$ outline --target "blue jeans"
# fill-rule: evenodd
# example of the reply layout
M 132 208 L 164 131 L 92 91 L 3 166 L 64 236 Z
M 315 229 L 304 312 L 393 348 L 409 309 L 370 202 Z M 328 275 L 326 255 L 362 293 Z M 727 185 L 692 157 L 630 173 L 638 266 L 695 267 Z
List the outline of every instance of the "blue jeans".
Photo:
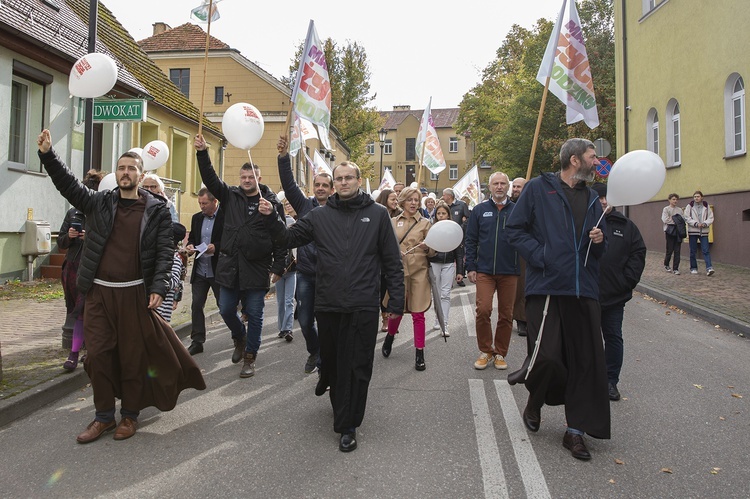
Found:
M 278 308 L 278 325 L 280 331 L 291 331 L 293 328 L 294 316 L 295 294 L 297 271 L 292 271 L 284 274 L 275 284 L 277 308 Z
M 609 383 L 617 385 L 623 362 L 624 352 L 622 330 L 622 325 L 624 314 L 624 304 L 605 308 L 603 307 L 601 311 L 601 326 L 605 344 L 605 357 L 607 368 L 607 374 Z
M 237 311 L 237 305 L 241 302 L 242 306 L 241 311 L 248 317 L 248 325 L 245 352 L 257 354 L 261 343 L 261 336 L 266 290 L 241 290 L 221 286 L 219 302 L 220 313 L 225 323 L 231 332 L 232 338 L 237 339 L 245 337 L 245 327 Z
M 318 353 L 320 349 L 318 333 L 315 323 L 314 307 L 315 305 L 315 277 L 298 272 L 297 277 L 296 297 L 297 301 L 297 318 L 303 335 L 305 339 L 308 353 L 313 354 Z
M 698 269 L 696 257 L 698 240 L 700 240 L 702 254 L 707 269 L 712 268 L 712 267 L 709 249 L 708 235 L 697 235 L 689 234 L 690 262 L 690 269 Z

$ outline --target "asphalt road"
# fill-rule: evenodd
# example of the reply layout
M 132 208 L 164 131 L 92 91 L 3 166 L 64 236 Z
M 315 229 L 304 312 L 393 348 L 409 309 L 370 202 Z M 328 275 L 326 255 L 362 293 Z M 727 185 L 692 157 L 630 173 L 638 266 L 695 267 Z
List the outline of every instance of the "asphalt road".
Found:
M 94 416 L 91 388 L 77 392 L 0 430 L 0 488 L 2 497 L 288 497 L 354 498 L 471 497 L 750 497 L 750 472 L 746 464 L 750 424 L 746 405 L 750 396 L 749 341 L 638 295 L 627 305 L 625 319 L 625 362 L 620 387 L 624 400 L 612 403 L 613 439 L 604 441 L 586 438 L 594 459 L 588 462 L 576 461 L 561 445 L 565 425 L 562 407 L 543 407 L 541 431 L 528 435 L 519 416 L 526 402 L 525 388 L 506 384 L 506 371 L 472 369 L 477 352 L 473 328 L 473 286 L 454 289 L 448 342 L 429 331 L 426 352 L 427 371 L 415 372 L 410 320 L 405 318 L 390 359 L 378 353 L 384 335 L 379 336 L 366 417 L 358 433 L 359 449 L 349 454 L 339 452 L 328 397 L 313 396 L 317 376 L 302 373 L 307 353 L 298 328 L 292 344 L 276 338 L 275 302 L 267 302 L 263 341 L 254 378 L 239 379 L 240 365 L 231 364 L 231 341 L 225 328 L 210 332 L 205 352 L 196 357 L 205 374 L 208 390 L 184 392 L 176 409 L 165 414 L 151 408 L 141 412 L 139 432 L 132 439 L 116 443 L 110 433 L 90 445 L 77 445 L 75 437 Z M 514 334 L 508 361 L 513 370 L 522 362 L 526 341 Z

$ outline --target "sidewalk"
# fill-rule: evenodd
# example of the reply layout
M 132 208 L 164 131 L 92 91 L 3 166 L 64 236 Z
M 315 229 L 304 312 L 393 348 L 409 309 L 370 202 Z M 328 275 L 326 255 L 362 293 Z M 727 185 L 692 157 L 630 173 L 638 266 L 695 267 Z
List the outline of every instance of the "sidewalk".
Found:
M 88 378 L 81 365 L 72 373 L 67 373 L 61 368 L 68 352 L 61 348 L 61 327 L 65 314 L 64 299 L 59 299 L 37 304 L 34 300 L 13 300 L 0 302 L 0 340 L 4 378 L 17 388 L 12 392 L 0 392 L 0 427 L 27 415 L 88 383 Z M 663 253 L 649 250 L 646 261 L 646 267 L 637 291 L 674 306 L 714 324 L 743 336 L 750 336 L 750 308 L 745 293 L 750 287 L 750 269 L 714 263 L 716 273 L 711 277 L 706 276 L 703 264 L 699 261 L 700 274 L 690 275 L 687 254 L 681 267 L 682 275 L 676 276 L 665 271 L 663 265 Z M 190 285 L 186 282 L 183 300 L 171 321 L 178 336 L 187 337 L 190 332 Z M 209 297 L 206 309 L 207 327 L 221 322 L 213 298 Z

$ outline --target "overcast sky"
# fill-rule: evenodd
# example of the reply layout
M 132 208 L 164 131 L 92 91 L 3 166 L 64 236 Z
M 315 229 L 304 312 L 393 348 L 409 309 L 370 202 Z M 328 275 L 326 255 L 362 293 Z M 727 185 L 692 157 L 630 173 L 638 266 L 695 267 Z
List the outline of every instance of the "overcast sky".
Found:
M 310 18 L 314 20 L 320 39 L 331 38 L 339 44 L 356 41 L 365 48 L 370 64 L 372 93 L 378 95 L 373 104 L 380 110 L 389 111 L 395 105 L 409 105 L 414 109 L 424 109 L 432 96 L 432 109 L 458 107 L 465 93 L 481 80 L 481 72 L 495 57 L 496 51 L 514 23 L 530 29 L 539 18 L 556 19 L 563 0 L 466 0 L 455 2 L 383 1 L 362 3 L 340 0 L 301 1 L 297 0 L 259 2 L 244 0 L 223 0 L 218 3 L 221 19 L 211 24 L 211 33 L 277 78 L 286 75 L 296 48 L 305 38 Z M 152 23 L 163 22 L 175 27 L 190 21 L 190 11 L 201 4 L 201 0 L 101 0 L 137 41 L 152 36 Z

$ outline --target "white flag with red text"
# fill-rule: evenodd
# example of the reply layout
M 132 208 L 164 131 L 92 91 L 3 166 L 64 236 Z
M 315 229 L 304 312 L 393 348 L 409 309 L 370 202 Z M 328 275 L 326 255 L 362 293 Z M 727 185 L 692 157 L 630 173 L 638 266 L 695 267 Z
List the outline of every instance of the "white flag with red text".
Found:
M 471 209 L 482 201 L 481 192 L 481 186 L 478 174 L 478 167 L 475 165 L 472 169 L 467 172 L 454 186 L 453 188 L 456 199 L 460 199 L 466 202 Z
M 564 0 L 556 23 L 546 49 L 545 54 L 537 75 L 537 80 L 545 86 L 547 77 L 550 78 L 549 90 L 566 105 L 566 123 L 571 124 L 583 120 L 591 130 L 599 125 L 599 121 L 592 77 L 584 41 L 583 32 L 576 8 L 575 0 Z
M 390 170 L 386 168 L 384 173 L 383 178 L 378 189 L 381 191 L 386 188 L 391 189 L 395 186 L 396 182 Z
M 415 148 L 417 156 L 425 167 L 429 169 L 432 173 L 436 175 L 443 171 L 446 167 L 445 160 L 431 114 L 431 97 L 426 110 L 424 110 L 417 139 Z
M 319 131 L 321 136 L 326 135 L 326 139 L 321 141 L 326 145 L 328 143 L 327 134 L 330 127 L 331 105 L 331 88 L 327 65 L 324 53 L 324 48 L 316 32 L 313 19 L 311 19 L 303 52 L 301 56 L 291 99 L 294 111 L 301 117 L 324 129 Z

